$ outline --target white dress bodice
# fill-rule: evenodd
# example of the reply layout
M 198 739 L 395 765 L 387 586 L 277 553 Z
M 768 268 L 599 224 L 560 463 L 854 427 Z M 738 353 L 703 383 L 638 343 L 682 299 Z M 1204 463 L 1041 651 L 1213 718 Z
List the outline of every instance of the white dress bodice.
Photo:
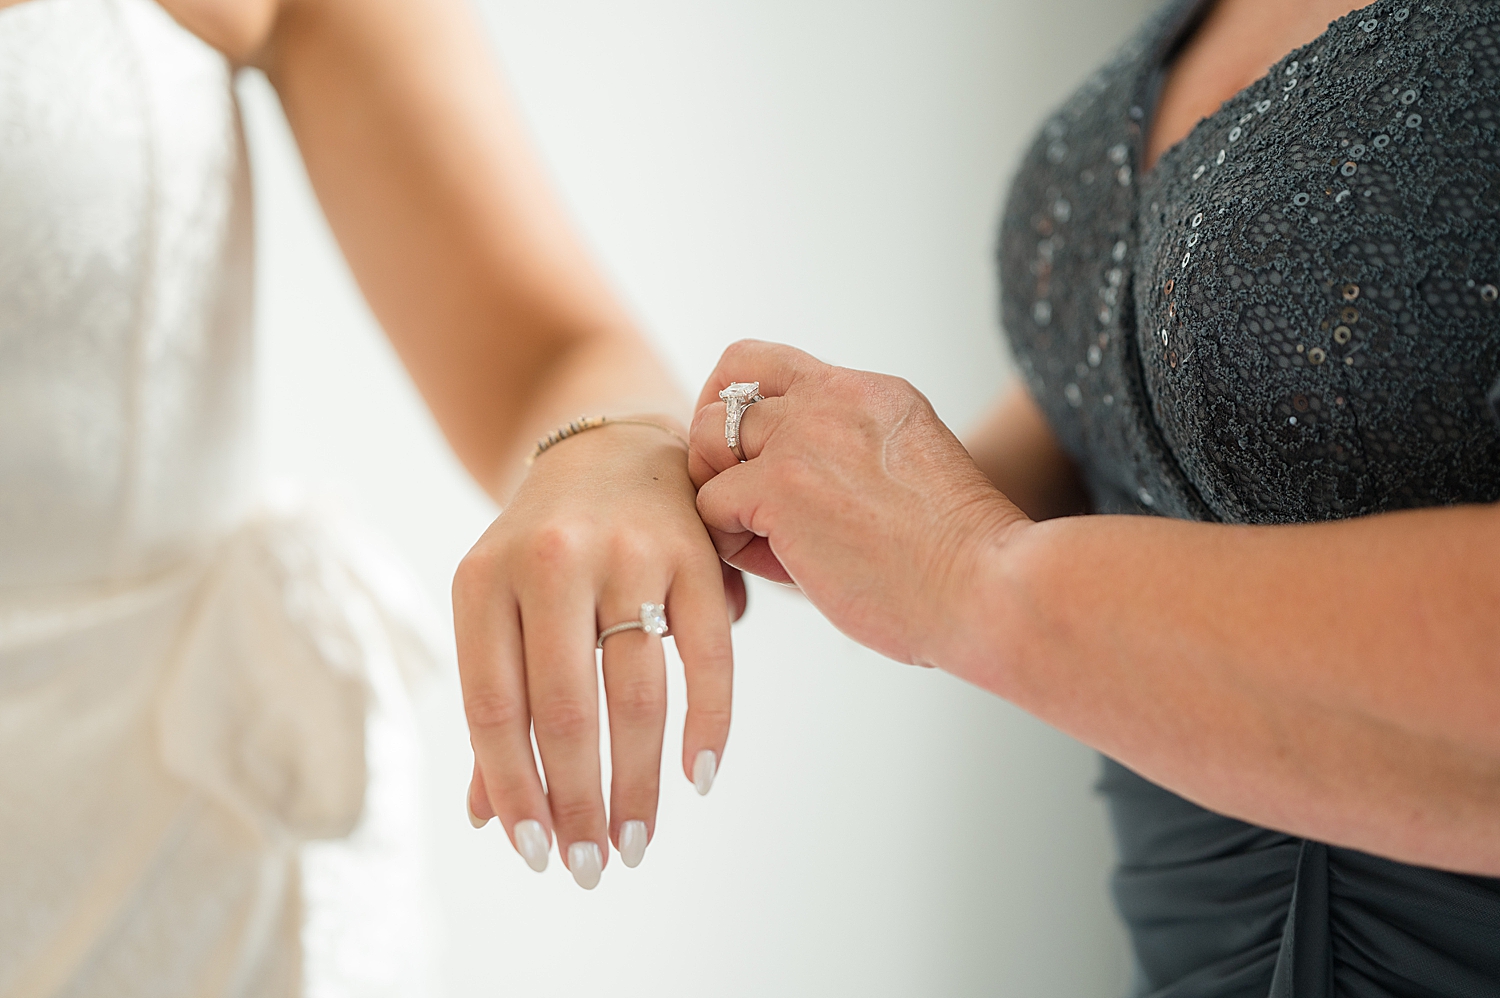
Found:
M 433 661 L 419 601 L 399 571 L 339 515 L 257 500 L 250 472 L 252 225 L 249 172 L 229 65 L 151 0 L 28 0 L 0 10 L 0 760 L 0 998 L 403 995 L 422 993 L 414 733 L 403 682 Z
M 0 481 L 0 587 L 66 585 L 136 577 L 169 564 L 224 533 L 244 512 L 248 465 L 252 247 L 249 177 L 229 68 L 220 54 L 180 27 L 155 3 L 108 0 L 32 0 L 0 11 Z

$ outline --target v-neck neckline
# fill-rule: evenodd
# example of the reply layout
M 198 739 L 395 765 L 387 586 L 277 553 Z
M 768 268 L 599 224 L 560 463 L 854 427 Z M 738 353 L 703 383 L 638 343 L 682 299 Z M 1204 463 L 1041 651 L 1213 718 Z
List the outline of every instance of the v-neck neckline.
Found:
M 1169 28 L 1160 35 L 1138 78 L 1135 105 L 1142 109 L 1135 159 L 1137 176 L 1142 187 L 1159 182 L 1162 166 L 1170 159 L 1178 158 L 1180 151 L 1202 131 L 1213 127 L 1230 106 L 1240 101 L 1252 91 L 1263 86 L 1288 59 L 1302 56 L 1316 46 L 1324 45 L 1342 21 L 1353 15 L 1369 12 L 1385 1 L 1377 0 L 1352 10 L 1330 22 L 1317 36 L 1285 53 L 1270 64 L 1265 73 L 1225 99 L 1215 111 L 1199 120 L 1188 132 L 1161 152 L 1149 169 L 1143 169 L 1144 159 L 1158 114 L 1161 98 L 1170 69 L 1170 61 L 1194 36 L 1219 0 L 1181 0 L 1181 7 L 1168 18 Z

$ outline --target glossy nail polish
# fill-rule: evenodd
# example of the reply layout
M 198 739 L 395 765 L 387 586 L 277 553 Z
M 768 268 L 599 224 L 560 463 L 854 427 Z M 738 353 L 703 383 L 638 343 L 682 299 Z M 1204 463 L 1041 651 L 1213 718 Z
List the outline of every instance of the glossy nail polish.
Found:
M 631 869 L 637 867 L 642 860 L 648 843 L 647 826 L 643 821 L 633 820 L 624 823 L 621 828 L 619 840 L 619 853 L 624 864 Z
M 705 749 L 700 751 L 695 758 L 693 769 L 693 783 L 699 795 L 706 795 L 712 787 L 716 772 L 717 759 L 713 751 Z
M 518 822 L 514 827 L 514 839 L 517 850 L 531 868 L 538 873 L 543 872 L 548 864 L 549 844 L 546 832 L 540 822 L 530 819 Z
M 591 841 L 580 841 L 572 844 L 568 851 L 568 866 L 576 882 L 585 889 L 592 890 L 599 882 L 602 871 L 602 857 L 598 844 Z

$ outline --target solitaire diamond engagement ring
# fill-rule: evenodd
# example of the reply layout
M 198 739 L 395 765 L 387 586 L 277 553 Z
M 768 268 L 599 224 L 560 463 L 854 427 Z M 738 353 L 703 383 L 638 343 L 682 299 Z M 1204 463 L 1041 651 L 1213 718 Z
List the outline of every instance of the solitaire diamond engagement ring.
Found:
M 726 403 L 725 437 L 729 448 L 737 459 L 742 463 L 746 461 L 740 438 L 740 426 L 745 410 L 751 405 L 764 400 L 759 393 L 759 381 L 748 383 L 732 383 L 719 393 L 719 397 Z
M 661 637 L 670 634 L 664 604 L 646 602 L 641 604 L 638 619 L 619 623 L 604 629 L 599 635 L 596 647 L 602 650 L 605 639 L 611 636 L 628 630 L 639 629 L 647 633 Z

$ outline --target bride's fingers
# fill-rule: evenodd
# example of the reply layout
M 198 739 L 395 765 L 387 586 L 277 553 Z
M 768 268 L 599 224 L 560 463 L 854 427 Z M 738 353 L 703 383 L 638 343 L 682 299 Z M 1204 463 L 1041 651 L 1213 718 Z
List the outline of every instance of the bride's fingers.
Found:
M 483 789 L 483 781 L 476 755 L 470 782 L 466 794 L 466 803 L 469 820 L 475 828 L 482 828 L 495 816 L 494 812 Z
M 688 702 L 683 741 L 683 770 L 701 795 L 708 793 L 721 762 L 730 727 L 733 677 L 733 660 L 730 633 L 730 620 L 720 568 L 712 558 L 690 560 L 676 575 L 667 601 L 668 618 L 684 668 Z
M 470 792 L 470 808 L 474 817 L 498 816 L 518 853 L 538 872 L 546 868 L 551 836 L 549 808 L 535 764 L 530 735 L 530 713 L 517 606 L 511 598 L 495 598 L 497 575 L 483 559 L 466 558 L 456 573 L 453 596 L 458 658 L 464 703 L 476 764 Z
M 745 583 L 741 571 L 735 567 L 721 561 L 720 565 L 729 613 L 732 621 L 738 621 L 746 611 L 748 601 Z
M 533 726 L 546 775 L 548 798 L 560 855 L 580 886 L 593 889 L 607 860 L 608 841 L 599 761 L 598 690 L 595 651 L 595 602 L 590 573 L 584 566 L 590 552 L 578 549 L 579 539 L 557 536 L 549 544 L 549 550 L 539 558 L 541 570 L 531 573 L 531 584 L 521 595 L 523 641 Z
M 612 635 L 603 642 L 603 670 L 611 741 L 610 835 L 627 866 L 638 866 L 654 828 L 660 785 L 661 755 L 667 707 L 665 668 L 661 637 L 636 628 Z M 600 629 L 639 618 L 642 595 L 658 600 L 665 583 L 659 581 L 654 588 L 622 580 L 640 577 L 637 571 L 611 576 L 610 588 L 625 596 L 602 599 L 599 620 Z

